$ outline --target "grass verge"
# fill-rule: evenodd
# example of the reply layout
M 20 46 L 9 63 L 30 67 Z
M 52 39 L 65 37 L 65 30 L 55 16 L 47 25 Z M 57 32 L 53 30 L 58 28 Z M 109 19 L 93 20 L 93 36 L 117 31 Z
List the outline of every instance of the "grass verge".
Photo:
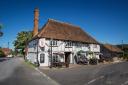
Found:
M 37 66 L 29 61 L 27 60 L 25 60 L 24 63 L 28 66 L 32 68 L 36 68 Z

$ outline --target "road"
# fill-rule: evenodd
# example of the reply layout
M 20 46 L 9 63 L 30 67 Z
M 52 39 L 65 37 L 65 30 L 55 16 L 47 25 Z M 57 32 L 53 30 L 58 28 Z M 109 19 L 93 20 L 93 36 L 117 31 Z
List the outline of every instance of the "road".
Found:
M 45 69 L 45 70 L 40 68 L 39 71 L 27 64 L 26 64 L 22 58 L 9 58 L 11 59 L 6 58 L 4 59 L 0 59 L 0 85 L 128 85 L 128 62 L 124 62 L 113 64 L 109 64 L 91 65 L 84 65 L 76 67 L 71 68 L 59 69 Z M 45 73 L 46 75 L 43 74 Z M 43 72 L 40 72 L 41 71 Z
M 90 66 L 85 65 L 78 67 L 71 68 L 67 69 L 49 69 L 51 70 L 41 69 L 40 67 L 40 70 L 49 76 L 56 81 L 62 85 L 128 85 L 128 62 L 123 62 L 119 63 L 113 64 L 108 64 L 92 65 L 88 65 Z
M 25 63 L 24 62 L 22 58 L 9 58 L 11 59 L 6 58 L 4 59 L 0 59 L 0 85 L 56 85 L 56 82 L 50 80 L 46 77 L 44 76 L 33 68 Z

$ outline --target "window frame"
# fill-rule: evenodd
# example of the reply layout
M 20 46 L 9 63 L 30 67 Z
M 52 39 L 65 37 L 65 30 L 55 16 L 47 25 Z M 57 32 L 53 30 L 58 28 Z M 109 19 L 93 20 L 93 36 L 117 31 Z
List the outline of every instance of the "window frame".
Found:
M 45 54 L 43 53 L 40 54 L 40 63 L 45 63 Z M 42 59 L 43 57 L 43 60 L 41 60 Z M 42 55 L 44 56 L 41 56 Z
M 50 42 L 50 46 L 52 43 L 52 46 L 58 46 L 58 40 L 51 40 Z
M 70 47 L 70 49 L 73 45 L 73 42 L 71 41 L 65 41 L 65 47 Z

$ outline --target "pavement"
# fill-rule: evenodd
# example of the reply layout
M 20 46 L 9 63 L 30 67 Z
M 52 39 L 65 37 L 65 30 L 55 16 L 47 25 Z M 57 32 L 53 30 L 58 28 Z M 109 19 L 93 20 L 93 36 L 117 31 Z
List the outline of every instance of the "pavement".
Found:
M 40 70 L 41 71 L 51 78 L 52 79 L 57 82 L 61 85 L 128 85 L 128 70 L 127 65 L 128 67 L 128 62 L 122 62 L 118 63 L 105 64 L 93 65 L 87 65 L 77 66 L 72 68 L 56 69 L 58 68 L 54 69 L 47 69 L 39 68 Z
M 24 60 L 21 58 L 8 58 L 4 59 L 0 59 L 1 60 L 0 63 L 0 85 L 58 85 L 58 83 L 57 83 L 49 78 L 45 75 L 34 68 L 33 68 L 25 63 L 24 64 Z

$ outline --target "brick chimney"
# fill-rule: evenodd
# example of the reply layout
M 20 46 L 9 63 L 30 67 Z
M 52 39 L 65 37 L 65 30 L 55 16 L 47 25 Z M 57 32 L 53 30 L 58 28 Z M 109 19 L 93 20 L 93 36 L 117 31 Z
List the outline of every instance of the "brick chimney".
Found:
M 35 8 L 34 13 L 34 26 L 33 33 L 33 37 L 38 34 L 38 23 L 39 17 L 38 19 L 39 15 L 39 9 L 37 8 Z

